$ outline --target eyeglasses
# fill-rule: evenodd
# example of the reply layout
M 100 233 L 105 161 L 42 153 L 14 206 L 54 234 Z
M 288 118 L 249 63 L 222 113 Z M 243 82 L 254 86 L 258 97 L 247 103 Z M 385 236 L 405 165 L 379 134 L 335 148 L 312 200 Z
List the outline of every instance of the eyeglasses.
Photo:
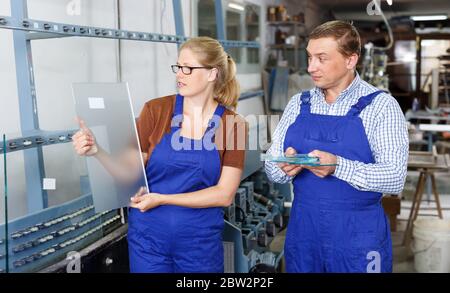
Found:
M 208 69 L 212 69 L 212 67 L 195 67 L 185 66 L 175 65 L 171 65 L 172 71 L 176 74 L 181 68 L 182 73 L 186 75 L 190 75 L 194 69 L 203 69 L 201 68 Z

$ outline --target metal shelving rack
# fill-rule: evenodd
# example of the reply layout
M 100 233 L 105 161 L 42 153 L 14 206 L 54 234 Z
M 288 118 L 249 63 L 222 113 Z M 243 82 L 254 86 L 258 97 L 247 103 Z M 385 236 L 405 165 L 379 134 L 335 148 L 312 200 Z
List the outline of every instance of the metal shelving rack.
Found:
M 183 17 L 181 6 L 181 0 L 172 0 L 176 31 L 176 35 L 172 35 L 135 31 L 60 23 L 42 20 L 37 20 L 28 18 L 27 0 L 10 0 L 11 16 L 0 16 L 0 29 L 9 29 L 13 31 L 13 41 L 15 53 L 16 72 L 20 114 L 20 121 L 22 137 L 16 137 L 10 140 L 6 140 L 4 145 L 0 146 L 0 154 L 4 155 L 9 152 L 23 150 L 24 154 L 26 186 L 26 195 L 28 206 L 28 213 L 36 213 L 48 207 L 47 193 L 42 187 L 45 176 L 42 147 L 59 143 L 67 143 L 71 141 L 71 137 L 76 130 L 64 130 L 48 132 L 40 129 L 38 116 L 36 91 L 31 44 L 32 40 L 39 40 L 68 37 L 82 37 L 165 43 L 179 45 L 189 38 L 184 35 Z M 245 48 L 260 48 L 260 44 L 256 42 L 244 41 L 230 41 L 226 39 L 223 9 L 221 0 L 215 0 L 217 24 L 217 33 L 220 42 L 226 49 L 234 47 Z M 241 93 L 240 100 L 263 95 L 263 91 Z
M 82 37 L 101 38 L 136 41 L 157 42 L 176 44 L 180 44 L 188 39 L 184 34 L 183 22 L 180 0 L 173 0 L 176 29 L 177 35 L 168 35 L 153 33 L 77 25 L 30 19 L 27 16 L 27 7 L 26 0 L 11 0 L 11 16 L 0 16 L 0 29 L 9 29 L 13 30 L 19 100 L 21 119 L 20 118 L 22 132 L 32 132 L 35 139 L 30 141 L 27 137 L 17 138 L 12 141 L 8 140 L 6 152 L 14 150 L 27 149 L 24 153 L 25 157 L 27 186 L 41 187 L 42 181 L 44 177 L 42 153 L 41 146 L 53 143 L 46 132 L 40 130 L 38 117 L 31 45 L 32 40 L 68 37 Z M 27 189 L 27 196 L 29 204 L 29 212 L 41 210 L 46 207 L 47 203 L 46 193 L 41 195 L 41 188 Z M 239 47 L 260 48 L 260 43 L 254 42 L 219 40 L 225 48 Z M 62 130 L 51 134 L 56 137 L 68 137 L 68 140 L 56 140 L 63 143 L 70 141 L 70 136 L 75 130 Z M 218 13 L 217 28 L 220 32 L 219 36 L 225 37 L 222 13 Z M 241 99 L 262 95 L 262 91 L 243 93 Z M 34 162 L 38 162 L 39 168 L 34 168 Z M 221 11 L 221 6 L 215 8 Z M 5 151 L 0 147 L 0 152 Z
M 277 54 L 277 60 L 280 60 L 281 52 L 285 53 L 284 54 L 284 59 L 288 60 L 289 51 L 291 51 L 294 56 L 294 65 L 289 67 L 293 72 L 297 72 L 301 70 L 299 58 L 300 50 L 304 49 L 304 48 L 300 39 L 294 44 L 275 44 L 275 43 L 267 45 L 268 49 L 272 50 L 276 50 Z M 306 34 L 300 32 L 300 28 L 305 29 L 305 24 L 300 22 L 288 21 L 269 21 L 267 23 L 269 27 L 275 28 L 286 27 L 290 29 L 292 34 L 298 38 L 302 37 L 300 38 L 306 37 Z M 272 30 L 270 30 L 270 33 L 276 33 Z

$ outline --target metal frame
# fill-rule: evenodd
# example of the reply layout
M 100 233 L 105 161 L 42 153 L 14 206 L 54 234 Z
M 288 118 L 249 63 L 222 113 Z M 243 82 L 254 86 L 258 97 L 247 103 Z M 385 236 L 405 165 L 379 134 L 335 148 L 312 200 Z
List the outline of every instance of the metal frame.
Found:
M 51 22 L 18 17 L 0 16 L 0 28 L 7 29 L 11 29 L 15 31 L 21 31 L 36 32 L 28 35 L 25 39 L 27 41 L 41 39 L 75 36 L 78 37 L 87 37 L 126 40 L 141 41 L 158 42 L 180 44 L 189 39 L 185 36 L 173 35 L 169 35 L 135 31 L 122 30 L 107 28 L 75 25 L 71 24 Z M 239 47 L 260 48 L 259 42 L 240 41 L 218 40 L 225 47 Z M 181 27 L 176 30 L 182 30 Z M 178 23 L 179 28 L 181 23 Z
M 185 35 L 181 0 L 172 0 L 175 19 L 176 35 L 170 35 L 88 26 L 84 26 L 40 20 L 29 19 L 27 11 L 27 0 L 10 0 L 11 16 L 0 16 L 0 29 L 12 29 L 15 53 L 16 71 L 20 113 L 21 137 L 8 138 L 0 148 L 0 154 L 22 150 L 24 151 L 24 159 L 27 191 L 28 213 L 37 215 L 42 213 L 36 213 L 48 207 L 47 192 L 42 189 L 43 180 L 45 176 L 42 146 L 71 142 L 72 136 L 76 130 L 44 131 L 40 129 L 39 124 L 34 75 L 31 41 L 68 37 L 86 37 L 122 40 L 141 41 L 180 44 L 188 39 Z M 235 47 L 240 48 L 260 48 L 259 42 L 235 41 L 226 40 L 226 34 L 224 16 L 224 10 L 222 0 L 215 0 L 215 4 L 217 27 L 217 33 L 219 41 L 225 48 Z M 263 91 L 242 93 L 240 100 L 264 95 Z M 5 221 L 5 228 L 8 229 L 8 221 Z M 9 271 L 7 258 L 6 270 Z M 24 224 L 29 219 L 23 218 Z M 5 256 L 9 255 L 8 249 Z
M 42 191 L 42 179 L 45 178 L 44 164 L 41 146 L 55 143 L 46 132 L 40 132 L 37 107 L 31 44 L 32 40 L 67 37 L 86 37 L 155 42 L 180 44 L 188 39 L 184 34 L 184 29 L 181 4 L 181 0 L 173 0 L 176 30 L 177 35 L 168 35 L 144 32 L 77 25 L 30 19 L 27 17 L 27 0 L 11 0 L 11 16 L 0 16 L 0 29 L 13 29 L 17 79 L 21 120 L 21 129 L 23 133 L 34 132 L 33 138 L 27 136 L 7 141 L 7 148 L 1 151 L 7 152 L 24 149 L 26 179 L 27 177 L 27 186 L 28 212 L 35 212 L 47 207 L 48 203 L 46 191 Z M 234 41 L 226 40 L 226 33 L 224 23 L 224 10 L 221 0 L 215 0 L 216 6 L 217 28 L 219 40 L 224 47 L 237 47 L 260 48 L 260 44 L 256 42 Z M 244 93 L 240 99 L 262 95 L 251 93 Z M 62 131 L 58 136 L 70 136 L 70 131 Z M 56 142 L 67 142 L 66 140 Z
M 38 130 L 25 133 L 27 134 L 22 133 L 23 136 L 16 138 L 10 138 L 6 141 L 5 146 L 5 151 L 3 147 L 0 147 L 0 154 L 5 152 L 7 153 L 11 152 L 31 149 L 38 148 L 42 146 L 51 145 L 70 142 L 73 135 L 78 129 L 72 129 L 74 130 L 50 131 L 44 131 Z
M 182 11 L 181 0 L 173 0 L 173 4 L 174 16 L 175 22 L 176 34 L 180 36 L 184 36 L 185 35 L 184 28 L 184 24 L 183 15 Z
M 26 32 L 18 30 L 14 30 L 13 35 L 13 39 L 15 51 L 16 71 L 18 92 L 19 100 L 21 128 L 22 132 L 39 130 L 39 124 L 35 85 L 31 45 Z M 45 176 L 44 164 L 42 148 L 35 148 L 24 151 L 24 158 L 26 185 L 27 207 L 29 213 L 37 212 L 48 206 L 48 198 L 47 191 L 42 189 L 43 179 Z M 12 17 L 24 19 L 28 17 L 26 0 L 20 1 L 15 1 L 11 0 L 11 13 Z M 2 22 L 0 17 L 0 24 Z
M 224 9 L 223 10 L 222 0 L 215 0 L 215 6 L 216 22 L 216 26 L 218 40 L 219 39 L 225 40 L 227 37 L 226 37 Z
M 255 97 L 260 97 L 264 96 L 264 92 L 263 90 L 259 90 L 259 91 L 248 92 L 244 93 L 241 94 L 239 100 L 240 101 Z

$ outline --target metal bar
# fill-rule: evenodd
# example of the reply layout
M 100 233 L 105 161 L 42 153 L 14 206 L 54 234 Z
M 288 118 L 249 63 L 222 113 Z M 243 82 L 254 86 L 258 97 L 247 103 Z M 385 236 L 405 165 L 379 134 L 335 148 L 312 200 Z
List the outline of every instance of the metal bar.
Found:
M 421 44 L 421 40 L 422 40 L 420 36 L 417 36 L 416 39 L 416 61 L 417 59 L 416 68 L 416 97 L 419 97 L 420 95 L 421 83 L 421 61 L 422 63 L 421 56 L 421 48 L 422 48 Z
M 27 33 L 26 37 L 28 41 L 29 40 L 36 40 L 47 39 L 60 38 L 69 37 L 67 36 L 58 34 L 44 33 L 37 32 L 35 33 Z
M 6 141 L 6 153 L 25 150 L 44 146 L 65 143 L 71 142 L 72 137 L 78 129 L 73 130 L 53 131 L 38 131 L 28 132 L 25 136 L 15 138 L 11 138 Z M 0 150 L 0 154 L 5 152 L 2 147 Z
M 61 23 L 49 22 L 17 17 L 0 16 L 0 29 L 6 29 L 19 30 L 31 32 L 36 32 L 48 34 L 66 36 L 91 37 L 96 38 L 119 39 L 124 40 L 143 41 L 169 43 L 179 44 L 185 42 L 188 38 L 184 36 L 158 34 L 145 32 L 120 30 L 116 29 L 83 26 Z M 260 48 L 260 43 L 247 41 L 229 41 L 219 37 L 218 40 L 224 47 L 241 47 Z
M 239 101 L 240 101 L 251 98 L 260 96 L 264 96 L 264 91 L 262 90 L 258 91 L 250 92 L 241 93 L 240 98 L 239 96 Z
M 131 31 L 97 27 L 83 26 L 45 21 L 35 20 L 24 17 L 12 17 L 0 16 L 0 28 L 46 33 L 57 34 L 64 36 L 71 36 L 92 37 L 99 38 L 120 39 L 142 41 L 146 41 L 172 43 L 178 43 L 183 42 L 184 37 L 172 35 L 168 35 L 151 33 L 135 31 Z
M 427 196 L 427 203 L 429 203 L 431 199 L 432 188 L 431 181 L 431 180 L 427 180 L 426 184 Z M 428 150 L 429 152 L 433 152 L 433 134 L 432 132 L 428 132 Z M 429 176 L 428 172 L 427 174 L 427 178 Z
M 117 67 L 116 66 L 117 75 L 117 80 L 118 82 L 122 82 L 123 78 L 122 61 L 122 45 L 120 40 L 117 40 L 116 45 L 116 61 Z M 121 27 L 121 9 L 120 0 L 115 0 L 115 14 L 116 20 L 115 27 L 118 29 L 122 28 Z
M 236 47 L 241 48 L 245 47 L 250 48 L 260 48 L 260 43 L 256 42 L 244 41 L 237 41 L 219 40 L 220 43 L 225 47 Z
M 225 22 L 223 9 L 222 0 L 215 0 L 215 6 L 216 22 L 217 38 L 221 40 L 226 40 L 226 37 Z
M 175 23 L 176 33 L 179 36 L 185 36 L 184 27 L 183 15 L 182 10 L 181 1 L 179 0 L 173 0 L 173 6 Z
M 22 132 L 38 130 L 39 126 L 33 65 L 32 56 L 31 44 L 27 37 L 27 33 L 19 30 L 14 30 L 13 34 L 18 92 L 20 113 L 20 120 Z M 37 212 L 48 206 L 47 192 L 41 188 L 45 177 L 44 162 L 41 148 L 28 149 L 24 151 L 24 162 L 26 183 L 27 205 L 29 213 Z M 11 15 L 16 19 L 27 19 L 27 0 L 11 0 Z M 5 22 L 0 18 L 0 24 Z

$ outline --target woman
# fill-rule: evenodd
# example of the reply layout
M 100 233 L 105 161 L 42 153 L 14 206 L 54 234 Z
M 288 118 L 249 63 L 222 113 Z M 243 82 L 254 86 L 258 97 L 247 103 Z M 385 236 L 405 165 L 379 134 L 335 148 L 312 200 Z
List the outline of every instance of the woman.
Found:
M 142 150 L 145 154 L 146 162 L 146 172 L 150 193 L 144 194 L 146 190 L 141 190 L 138 194 L 131 198 L 128 235 L 131 272 L 223 272 L 223 249 L 221 236 L 224 224 L 222 208 L 231 204 L 239 184 L 244 164 L 246 129 L 245 121 L 228 108 L 236 107 L 239 92 L 239 87 L 236 78 L 236 66 L 232 58 L 228 56 L 218 41 L 207 37 L 191 38 L 181 46 L 177 64 L 171 67 L 176 76 L 179 94 L 151 100 L 146 103 L 140 115 L 137 125 Z M 83 129 L 74 136 L 74 145 L 79 155 L 94 155 L 100 158 L 103 151 L 96 144 L 91 132 Z

